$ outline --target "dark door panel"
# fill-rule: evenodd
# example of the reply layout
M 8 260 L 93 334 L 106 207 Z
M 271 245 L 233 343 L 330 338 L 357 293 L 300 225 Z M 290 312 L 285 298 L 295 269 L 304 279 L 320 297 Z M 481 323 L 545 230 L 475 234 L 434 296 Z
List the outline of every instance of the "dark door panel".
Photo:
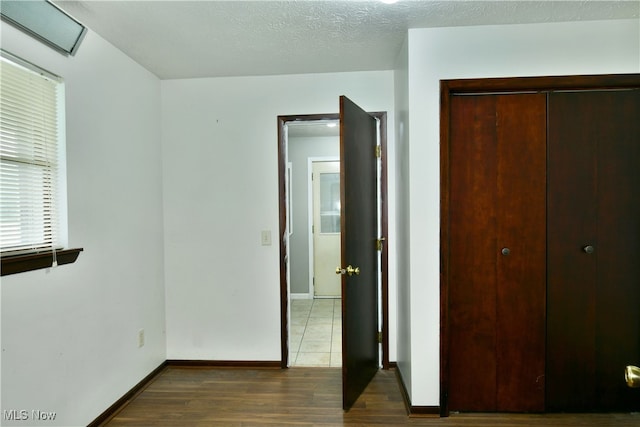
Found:
M 630 410 L 640 408 L 638 394 L 625 386 L 623 373 L 625 365 L 640 362 L 640 267 L 638 260 L 640 248 L 640 182 L 638 170 L 640 163 L 640 91 L 636 90 L 551 93 L 549 100 L 549 219 L 548 286 L 549 292 L 548 333 L 548 388 L 547 397 L 549 410 Z
M 375 119 L 343 95 L 340 99 L 341 225 L 341 238 L 342 268 L 349 266 L 360 269 L 358 273 L 343 274 L 342 278 L 343 398 L 343 409 L 349 409 L 369 383 L 379 368 L 379 347 L 377 339 L 378 323 L 378 310 L 377 255 L 375 243 L 378 236 L 377 209 L 377 160 L 375 154 L 375 148 L 377 144 L 377 124 Z
M 457 96 L 451 98 L 451 131 L 450 158 L 451 168 L 450 191 L 449 269 L 450 273 L 449 299 L 449 406 L 451 410 L 486 411 L 496 410 L 496 289 L 497 273 L 495 263 L 498 244 L 496 240 L 496 203 L 497 150 L 495 122 L 496 100 L 494 96 Z
M 516 95 L 469 95 L 452 97 L 451 102 L 449 271 L 449 406 L 451 410 L 474 411 L 540 411 L 544 409 L 545 283 L 545 135 L 546 102 L 544 94 L 520 94 Z
M 499 411 L 544 411 L 545 362 L 546 267 L 546 96 L 542 94 L 498 95 L 496 124 L 498 153 L 497 186 L 497 230 L 498 250 L 494 252 L 497 265 L 497 301 L 496 324 L 497 402 Z M 508 248 L 508 256 L 502 253 L 503 248 Z
M 588 408 L 595 400 L 596 343 L 594 334 L 596 318 L 596 253 L 589 254 L 584 250 L 589 245 L 597 247 L 597 196 L 596 153 L 594 143 L 588 136 L 588 130 L 580 120 L 571 120 L 580 101 L 564 93 L 549 95 L 548 166 L 548 247 L 547 266 L 548 270 L 547 353 L 547 409 L 552 410 Z
M 603 408 L 613 410 L 640 410 L 640 398 L 636 390 L 631 390 L 620 379 L 622 371 L 627 364 L 640 365 L 640 90 L 594 93 L 592 103 L 597 106 L 591 117 L 600 124 L 593 134 L 598 140 L 598 228 L 599 232 L 597 253 L 598 271 L 597 316 L 599 320 L 596 333 L 598 373 L 596 381 L 600 403 Z

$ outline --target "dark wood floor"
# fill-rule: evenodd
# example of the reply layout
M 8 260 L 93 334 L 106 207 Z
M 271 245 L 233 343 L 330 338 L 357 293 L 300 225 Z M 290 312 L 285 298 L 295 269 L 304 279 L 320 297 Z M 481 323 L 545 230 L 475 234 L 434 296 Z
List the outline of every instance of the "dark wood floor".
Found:
M 640 414 L 454 414 L 448 418 L 426 417 L 408 417 L 394 370 L 380 371 L 352 409 L 345 413 L 341 408 L 341 370 L 337 368 L 245 369 L 235 368 L 185 368 L 169 366 L 156 377 L 154 381 L 105 425 L 109 427 L 136 426 L 202 427 L 209 426 L 379 426 L 439 426 L 456 427 L 460 426 L 511 427 L 537 426 L 552 427 L 591 426 L 596 427 L 640 427 Z

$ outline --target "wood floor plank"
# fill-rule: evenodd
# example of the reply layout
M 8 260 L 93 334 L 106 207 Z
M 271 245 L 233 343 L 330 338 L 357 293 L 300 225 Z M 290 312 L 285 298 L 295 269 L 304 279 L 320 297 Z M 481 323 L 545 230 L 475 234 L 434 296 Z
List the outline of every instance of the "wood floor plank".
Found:
M 208 427 L 213 426 L 236 427 L 271 426 L 304 427 L 352 426 L 381 426 L 390 427 L 413 426 L 454 427 L 636 427 L 640 425 L 640 414 L 454 414 L 448 418 L 426 417 L 409 417 L 401 393 L 394 370 L 380 371 L 349 412 L 342 411 L 342 378 L 340 368 L 305 368 L 297 367 L 288 369 L 188 368 L 169 366 L 154 379 L 141 393 L 104 425 L 108 427 L 156 426 L 161 427 Z

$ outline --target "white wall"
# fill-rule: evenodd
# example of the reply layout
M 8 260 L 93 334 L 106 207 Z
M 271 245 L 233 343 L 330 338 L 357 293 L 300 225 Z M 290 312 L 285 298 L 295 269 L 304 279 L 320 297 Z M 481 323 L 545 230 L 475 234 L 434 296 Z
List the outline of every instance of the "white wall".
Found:
M 56 421 L 16 421 L 14 425 L 85 426 L 166 359 L 164 303 L 160 129 L 160 81 L 90 30 L 75 57 L 64 57 L 2 22 L 1 47 L 62 77 L 66 83 L 66 113 L 69 239 L 70 246 L 85 248 L 75 264 L 3 277 L 1 285 L 2 353 L 2 409 L 56 411 Z M 137 332 L 145 328 L 146 346 L 137 348 Z M 13 424 L 3 419 L 4 426 Z
M 280 310 L 277 141 L 277 115 L 337 113 L 339 108 L 338 97 L 344 94 L 368 111 L 388 111 L 390 115 L 389 129 L 393 129 L 393 71 L 374 72 L 178 80 L 162 81 L 162 121 L 165 234 L 165 268 L 167 315 L 167 353 L 169 359 L 280 361 Z M 261 246 L 260 230 L 272 230 L 272 246 Z
M 410 266 L 409 242 L 411 242 L 409 200 L 410 187 L 409 174 L 410 170 L 409 129 L 409 98 L 408 75 L 408 42 L 406 38 L 397 57 L 397 67 L 394 74 L 395 115 L 396 125 L 394 131 L 395 135 L 396 165 L 396 184 L 394 188 L 390 188 L 395 197 L 397 221 L 389 224 L 396 229 L 398 245 L 396 249 L 397 271 L 397 331 L 398 335 L 397 344 L 397 361 L 398 369 L 407 390 L 411 390 L 411 315 Z
M 411 241 L 405 251 L 410 253 L 410 289 L 398 285 L 403 293 L 398 295 L 399 300 L 405 301 L 410 297 L 411 352 L 410 357 L 411 386 L 409 390 L 413 406 L 439 406 L 439 119 L 439 79 L 618 73 L 640 73 L 640 41 L 638 20 L 613 21 L 420 29 L 410 30 L 408 37 L 408 78 L 410 135 L 410 202 L 401 208 L 410 210 Z M 405 348 L 406 344 L 400 341 L 399 348 Z

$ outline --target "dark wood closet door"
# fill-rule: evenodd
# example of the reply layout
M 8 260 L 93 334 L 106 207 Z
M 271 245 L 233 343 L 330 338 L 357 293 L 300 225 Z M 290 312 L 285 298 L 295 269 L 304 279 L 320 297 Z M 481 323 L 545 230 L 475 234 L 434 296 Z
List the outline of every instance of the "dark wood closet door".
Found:
M 450 199 L 448 320 L 449 330 L 449 409 L 464 411 L 542 411 L 544 406 L 545 286 L 545 249 L 546 99 L 544 94 L 514 94 L 510 95 L 475 95 L 455 96 L 451 98 L 450 132 Z
M 624 381 L 624 366 L 640 362 L 640 90 L 553 93 L 549 94 L 549 120 L 548 267 L 547 382 L 547 409 L 552 410 L 631 410 L 640 408 L 640 395 L 627 387 Z

